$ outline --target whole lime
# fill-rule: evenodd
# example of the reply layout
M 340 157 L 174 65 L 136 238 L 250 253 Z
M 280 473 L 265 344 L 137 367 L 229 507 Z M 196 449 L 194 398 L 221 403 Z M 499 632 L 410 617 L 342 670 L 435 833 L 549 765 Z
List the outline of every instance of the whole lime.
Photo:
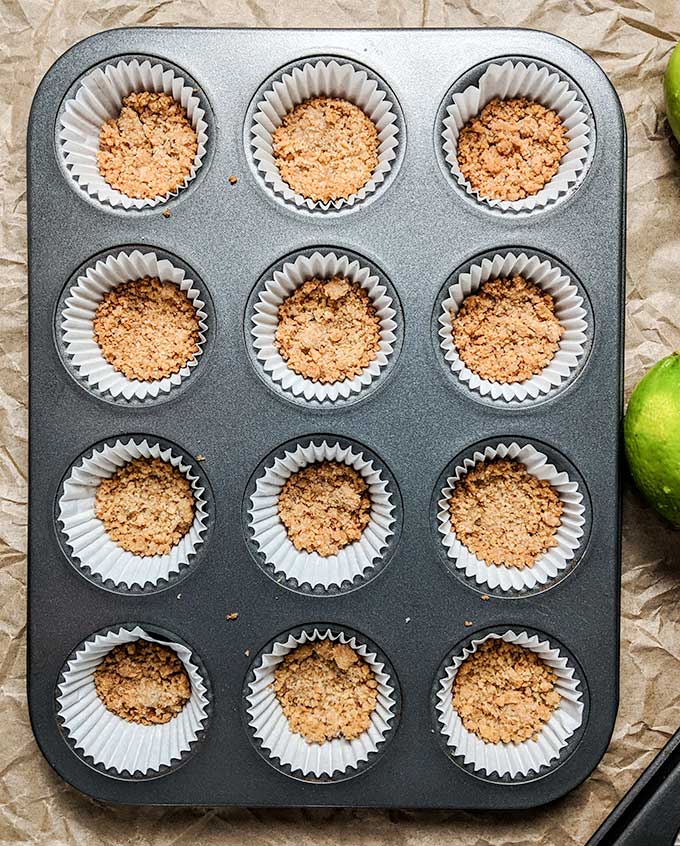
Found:
M 664 88 L 668 120 L 673 133 L 680 143 L 680 42 L 675 48 L 672 53 L 668 63 L 664 78 Z
M 680 350 L 656 364 L 637 385 L 631 397 L 624 421 L 624 438 L 626 454 L 634 481 L 651 505 L 663 516 L 676 526 L 680 526 Z

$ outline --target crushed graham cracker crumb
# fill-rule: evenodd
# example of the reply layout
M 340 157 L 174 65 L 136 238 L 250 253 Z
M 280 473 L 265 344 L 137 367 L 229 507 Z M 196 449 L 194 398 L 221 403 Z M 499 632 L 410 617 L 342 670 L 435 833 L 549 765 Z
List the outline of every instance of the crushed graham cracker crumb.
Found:
M 565 128 L 556 112 L 526 98 L 496 99 L 491 101 L 460 130 L 457 146 L 457 160 L 461 172 L 470 185 L 484 197 L 501 200 L 516 201 L 537 193 L 552 179 L 559 169 L 561 158 L 569 151 Z
M 555 688 L 557 677 L 553 670 L 532 650 L 498 639 L 490 639 L 480 644 L 475 652 L 462 663 L 455 676 L 453 687 L 453 707 L 458 713 L 465 728 L 487 743 L 520 743 L 529 739 L 536 739 L 562 698 Z
M 348 279 L 335 276 L 325 281 L 315 277 L 306 281 L 281 303 L 278 310 L 278 325 L 275 336 L 275 342 L 281 356 L 293 371 L 311 380 L 326 383 L 340 381 L 359 375 L 375 358 L 379 349 L 380 331 L 380 320 L 366 290 Z
M 238 178 L 234 175 L 228 176 L 228 180 L 231 185 L 233 185 L 237 184 L 238 180 Z
M 284 116 L 282 123 L 273 133 L 272 144 L 275 161 L 282 179 L 296 192 L 307 198 L 325 202 L 338 199 L 346 199 L 361 189 L 370 179 L 378 163 L 379 140 L 377 126 L 359 107 L 344 99 L 325 97 L 316 97 L 299 104 Z
M 120 284 L 106 293 L 97 308 L 93 322 L 94 336 L 107 362 L 128 378 L 144 381 L 157 380 L 179 372 L 199 351 L 199 320 L 196 310 L 184 292 L 171 281 L 161 282 L 157 277 L 144 277 Z
M 167 723 L 181 711 L 191 695 L 191 686 L 189 678 L 180 658 L 172 649 L 153 642 L 140 640 L 116 646 L 105 656 L 94 672 L 94 682 L 97 695 L 107 709 L 128 722 L 150 725 Z
M 519 275 L 509 278 L 490 279 L 482 284 L 479 291 L 466 297 L 457 313 L 451 312 L 452 338 L 458 352 L 465 365 L 482 378 L 501 383 L 521 382 L 540 372 L 550 363 L 558 349 L 564 329 L 555 313 L 554 298 L 534 283 Z
M 162 213 L 165 218 L 167 219 L 171 217 L 171 213 L 169 209 L 165 209 Z
M 167 93 L 132 92 L 125 98 L 118 118 L 109 120 L 101 127 L 97 159 L 100 172 L 105 181 L 113 188 L 132 198 L 152 198 L 166 195 L 179 187 L 190 174 L 198 149 L 197 134 L 187 116 L 186 109 Z
M 273 688 L 292 732 L 301 734 L 309 743 L 320 743 L 340 737 L 350 740 L 358 737 L 369 728 L 371 715 L 377 703 L 377 682 L 371 668 L 350 646 L 325 639 L 299 646 L 286 655 L 274 674 Z
M 278 503 L 279 516 L 286 529 L 289 538 L 297 550 L 317 553 L 323 557 L 334 555 L 344 547 L 358 540 L 370 519 L 371 501 L 368 485 L 359 472 L 344 463 L 333 461 L 322 461 L 310 465 L 294 473 L 287 479 L 280 492 Z
M 225 619 L 229 621 L 233 621 L 237 620 L 239 616 L 239 612 L 231 612 L 226 615 Z
M 560 525 L 563 505 L 556 491 L 550 483 L 531 474 L 521 462 L 504 459 L 496 459 L 477 463 L 455 486 L 448 502 L 452 527 L 458 539 L 479 558 L 486 563 L 520 568 L 531 567 L 543 553 L 557 545 L 555 534 Z
M 181 471 L 162 459 L 136 458 L 116 470 L 114 474 L 100 483 L 95 495 L 95 514 L 102 522 L 106 531 L 112 540 L 124 549 L 138 555 L 149 556 L 166 554 L 181 540 L 191 527 L 194 517 L 194 498 L 190 483 Z
M 482 594 L 481 596 L 481 600 L 484 601 L 488 601 L 490 598 L 491 597 L 487 594 Z

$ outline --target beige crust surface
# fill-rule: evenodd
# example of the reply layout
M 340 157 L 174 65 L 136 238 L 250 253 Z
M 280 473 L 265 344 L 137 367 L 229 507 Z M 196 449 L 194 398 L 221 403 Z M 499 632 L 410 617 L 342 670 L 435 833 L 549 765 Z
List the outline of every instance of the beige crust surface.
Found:
M 111 539 L 124 549 L 141 556 L 165 555 L 178 543 L 191 527 L 194 517 L 194 499 L 190 483 L 179 470 L 161 459 L 138 458 L 132 460 L 117 470 L 112 477 L 102 480 L 97 490 L 95 500 L 95 514 L 102 522 Z
M 358 106 L 339 98 L 317 97 L 297 105 L 283 118 L 283 122 L 273 133 L 274 158 L 282 178 L 294 191 L 311 200 L 326 202 L 342 198 L 346 199 L 359 190 L 369 181 L 378 163 L 378 132 L 376 126 Z
M 160 644 L 140 640 L 116 646 L 105 656 L 95 671 L 94 680 L 97 695 L 108 710 L 127 721 L 147 725 L 167 723 L 183 709 L 191 694 L 190 681 L 182 662 L 173 650 Z
M 516 274 L 513 278 L 491 279 L 483 283 L 478 292 L 466 297 L 457 313 L 451 315 L 453 341 L 460 356 L 469 369 L 484 379 L 505 383 L 521 382 L 542 371 L 550 362 L 559 348 L 559 340 L 565 331 L 556 315 L 553 297 L 534 283 Z
M 187 116 L 185 109 L 167 93 L 132 92 L 125 98 L 119 116 L 104 123 L 100 131 L 98 165 L 103 178 L 113 188 L 132 198 L 152 198 L 166 195 L 179 187 L 190 173 L 198 148 L 197 136 Z
M 459 540 L 479 558 L 489 564 L 512 566 L 520 568 L 532 566 L 543 553 L 557 545 L 555 533 L 560 524 L 563 507 L 558 495 L 550 483 L 531 475 L 521 462 L 504 459 L 497 459 L 478 463 L 456 484 L 449 501 L 451 524 Z
M 494 99 L 483 108 L 481 112 L 461 129 L 457 146 L 457 158 L 461 172 L 472 186 L 484 197 L 502 200 L 515 201 L 536 193 L 550 181 L 557 171 L 561 160 L 569 148 L 564 128 L 556 112 L 524 98 L 506 99 Z
M 104 358 L 118 371 L 123 373 L 127 378 L 148 381 L 158 380 L 178 372 L 198 353 L 199 321 L 196 311 L 186 295 L 176 284 L 153 277 L 145 277 L 120 284 L 106 293 L 97 309 L 93 323 L 95 339 L 100 347 Z
M 370 518 L 371 501 L 367 483 L 356 469 L 342 463 L 333 461 L 323 461 L 308 466 L 291 475 L 285 483 L 279 496 L 279 515 L 286 528 L 289 538 L 297 549 L 325 556 L 336 554 L 339 550 L 359 539 Z
M 380 321 L 366 291 L 346 278 L 334 277 L 328 280 L 314 278 L 306 281 L 279 306 L 278 315 L 279 322 L 275 337 L 280 354 L 293 371 L 311 380 L 327 383 L 339 381 L 359 375 L 375 357 L 379 348 L 379 331 Z
M 460 716 L 465 728 L 487 743 L 517 743 L 536 738 L 560 702 L 560 696 L 555 688 L 556 676 L 553 670 L 545 664 L 537 654 L 526 648 L 497 639 L 490 639 L 480 644 L 475 652 L 463 662 L 457 672 L 453 686 L 453 706 Z
M 274 674 L 273 688 L 292 732 L 301 734 L 309 743 L 320 743 L 340 737 L 350 740 L 360 736 L 370 726 L 370 717 L 377 702 L 377 682 L 368 664 L 348 645 L 335 643 L 327 639 L 301 645 L 286 655 Z

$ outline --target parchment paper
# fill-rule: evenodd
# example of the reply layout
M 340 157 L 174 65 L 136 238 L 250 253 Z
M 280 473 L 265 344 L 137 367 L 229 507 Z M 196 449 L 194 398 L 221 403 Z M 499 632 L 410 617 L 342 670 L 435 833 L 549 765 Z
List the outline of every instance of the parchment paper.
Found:
M 126 809 L 98 806 L 61 783 L 42 758 L 31 735 L 25 699 L 25 636 L 27 417 L 25 130 L 32 95 L 43 73 L 62 52 L 86 35 L 115 26 L 211 24 L 217 26 L 522 26 L 548 30 L 573 40 L 599 61 L 615 84 L 625 107 L 629 132 L 628 245 L 626 376 L 627 396 L 646 368 L 680 346 L 680 159 L 670 144 L 664 115 L 661 77 L 669 52 L 680 37 L 680 0 L 475 0 L 448 2 L 441 0 L 171 0 L 0 0 L 0 446 L 0 844 L 79 844 L 174 844 L 288 846 L 360 844 L 496 846 L 583 844 L 680 723 L 680 533 L 669 530 L 629 488 L 625 499 L 622 617 L 621 709 L 610 749 L 592 778 L 566 798 L 540 811 L 508 815 L 451 813 Z

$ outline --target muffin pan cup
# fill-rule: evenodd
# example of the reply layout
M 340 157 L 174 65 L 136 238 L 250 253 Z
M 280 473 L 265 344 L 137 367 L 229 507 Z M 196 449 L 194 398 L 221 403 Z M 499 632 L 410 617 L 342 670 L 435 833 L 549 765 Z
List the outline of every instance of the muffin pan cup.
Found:
M 205 119 L 205 108 L 193 84 L 173 69 L 160 62 L 134 58 L 130 61 L 121 60 L 95 69 L 82 80 L 74 96 L 65 102 L 60 118 L 59 142 L 66 167 L 78 186 L 101 203 L 125 209 L 138 209 L 154 207 L 175 196 L 194 179 L 203 162 L 208 142 L 208 125 Z M 186 110 L 187 117 L 196 134 L 197 151 L 189 174 L 177 188 L 167 194 L 149 198 L 130 197 L 106 182 L 98 167 L 99 134 L 102 124 L 108 120 L 118 118 L 125 97 L 132 93 L 143 91 L 168 94 Z
M 28 136 L 30 423 L 28 698 L 34 735 L 47 760 L 67 782 L 101 802 L 146 805 L 518 809 L 552 802 L 584 780 L 604 755 L 617 713 L 620 532 L 619 440 L 622 400 L 625 185 L 625 129 L 617 97 L 599 67 L 580 50 L 551 35 L 522 30 L 243 30 L 143 28 L 103 32 L 72 48 L 46 75 L 33 103 Z M 475 84 L 485 66 L 509 61 L 553 69 L 583 97 L 593 132 L 585 168 L 568 193 L 532 212 L 506 213 L 468 195 L 454 180 L 443 157 L 442 122 L 453 91 Z M 180 71 L 197 86 L 210 130 L 206 154 L 193 182 L 165 203 L 137 210 L 99 201 L 78 186 L 63 160 L 60 114 L 91 70 L 140 57 Z M 188 647 L 209 684 L 206 731 L 177 762 L 131 779 L 84 756 L 63 730 L 58 699 L 63 670 L 80 646 L 97 634 L 133 625 Z M 264 94 L 291 69 L 334 60 L 365 71 L 395 106 L 398 144 L 384 181 L 361 201 L 325 210 L 286 200 L 266 183 L 253 155 L 253 115 Z M 584 353 L 561 384 L 524 401 L 489 398 L 460 380 L 446 359 L 439 333 L 442 301 L 461 271 L 507 253 L 547 261 L 575 284 L 585 312 Z M 124 399 L 96 389 L 76 373 L 64 347 L 61 316 L 71 287 L 99 260 L 137 250 L 167 259 L 196 284 L 208 318 L 205 349 L 191 375 L 157 397 Z M 131 440 L 172 450 L 205 488 L 207 528 L 187 566 L 152 585 L 118 585 L 79 566 L 65 540 L 58 507 L 66 478 L 95 449 Z M 500 445 L 530 445 L 577 485 L 584 509 L 583 537 L 566 567 L 542 584 L 503 591 L 452 566 L 438 528 L 438 501 L 456 467 L 476 452 Z M 393 351 L 371 384 L 334 401 L 294 396 L 264 370 L 251 334 L 256 296 L 284 265 L 317 254 L 355 261 L 379 279 L 395 310 Z M 452 753 L 437 717 L 435 682 L 470 641 L 510 631 L 545 641 L 566 657 L 580 679 L 582 721 L 548 765 L 512 776 L 477 769 Z M 274 645 L 316 630 L 353 637 L 388 668 L 396 706 L 383 742 L 356 766 L 317 766 L 314 747 L 301 769 L 271 758 L 250 724 L 248 685 Z M 363 456 L 387 484 L 394 508 L 386 544 L 369 567 L 337 586 L 315 568 L 305 585 L 274 568 L 252 538 L 249 512 L 258 479 L 285 453 L 325 444 Z
M 203 733 L 208 719 L 209 697 L 207 683 L 190 649 L 184 644 L 161 638 L 138 625 L 115 627 L 109 631 L 97 633 L 79 646 L 64 668 L 57 686 L 57 718 L 64 733 L 76 754 L 120 778 L 134 778 L 153 777 L 178 765 L 190 752 L 192 747 Z M 191 695 L 181 711 L 166 723 L 149 726 L 127 721 L 107 709 L 96 694 L 94 672 L 112 648 L 139 640 L 160 644 L 173 650 L 181 660 L 191 685 Z

